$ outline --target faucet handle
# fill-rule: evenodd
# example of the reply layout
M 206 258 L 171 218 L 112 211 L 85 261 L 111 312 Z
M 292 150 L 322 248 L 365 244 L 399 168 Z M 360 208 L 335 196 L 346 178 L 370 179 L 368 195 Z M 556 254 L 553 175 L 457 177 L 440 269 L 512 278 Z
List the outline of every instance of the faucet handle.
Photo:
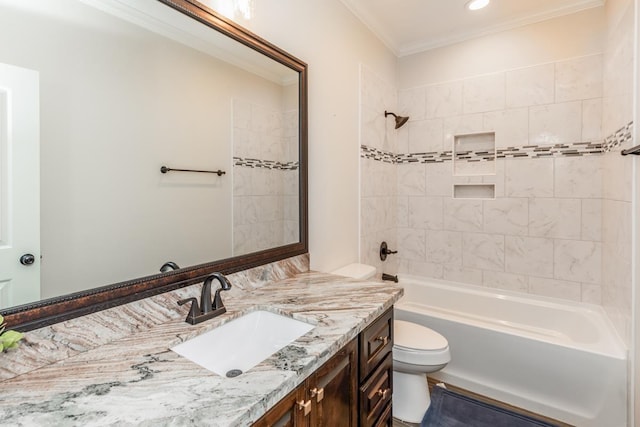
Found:
M 197 299 L 195 297 L 191 297 L 177 301 L 178 305 L 182 306 L 187 303 L 191 302 L 191 306 L 186 320 L 188 323 L 195 324 L 196 318 L 200 313 L 200 308 L 199 308 Z

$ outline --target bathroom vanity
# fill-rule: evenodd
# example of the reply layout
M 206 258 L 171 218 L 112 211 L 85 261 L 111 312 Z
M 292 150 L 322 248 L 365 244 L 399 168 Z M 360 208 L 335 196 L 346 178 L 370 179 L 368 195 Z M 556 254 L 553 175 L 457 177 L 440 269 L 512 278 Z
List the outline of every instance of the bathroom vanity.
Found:
M 392 426 L 391 406 L 392 382 L 393 310 L 389 309 L 361 332 L 358 337 L 347 344 L 300 385 L 271 409 L 253 425 L 257 427 L 263 427 L 276 425 L 317 426 Z
M 200 284 L 194 285 L 29 332 L 19 349 L 0 355 L 0 425 L 155 425 L 195 425 L 230 426 L 269 425 L 288 416 L 305 425 L 337 425 L 330 416 L 351 421 L 350 425 L 389 425 L 391 392 L 391 308 L 402 295 L 401 287 L 388 283 L 364 282 L 332 275 L 305 271 L 303 262 L 290 278 L 260 281 L 272 267 L 267 266 L 227 275 L 234 287 L 225 294 L 226 314 L 197 325 L 185 323 L 188 307 L 176 305 L 178 300 L 200 295 Z M 255 310 L 267 310 L 314 324 L 312 330 L 238 377 L 226 378 L 209 371 L 169 350 L 174 346 Z

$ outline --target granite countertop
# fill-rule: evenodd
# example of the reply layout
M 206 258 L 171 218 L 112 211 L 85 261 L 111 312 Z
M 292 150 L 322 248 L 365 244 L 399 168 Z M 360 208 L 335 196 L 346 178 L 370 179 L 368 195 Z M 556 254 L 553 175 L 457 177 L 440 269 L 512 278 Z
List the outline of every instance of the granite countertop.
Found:
M 133 331 L 96 347 L 73 353 L 68 357 L 0 382 L 0 425 L 23 426 L 90 426 L 125 425 L 172 426 L 248 426 L 292 390 L 343 346 L 359 334 L 366 324 L 382 314 L 400 298 L 403 289 L 388 282 L 363 282 L 327 274 L 308 272 L 254 289 L 236 287 L 222 294 L 228 313 L 194 326 L 183 322 L 189 306 L 175 306 L 176 316 L 172 319 Z M 221 377 L 178 355 L 169 348 L 244 314 L 261 308 L 315 324 L 314 329 L 250 370 L 235 378 Z M 179 299 L 198 295 L 200 287 L 195 285 L 163 296 L 172 304 Z

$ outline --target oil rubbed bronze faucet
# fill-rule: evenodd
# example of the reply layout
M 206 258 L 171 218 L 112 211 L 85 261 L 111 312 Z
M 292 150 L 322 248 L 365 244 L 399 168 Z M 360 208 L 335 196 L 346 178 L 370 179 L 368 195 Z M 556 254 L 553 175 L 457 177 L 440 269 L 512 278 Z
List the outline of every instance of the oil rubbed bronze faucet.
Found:
M 177 301 L 180 306 L 190 302 L 191 306 L 185 322 L 192 324 L 197 324 L 209 319 L 219 316 L 226 312 L 224 305 L 221 298 L 220 292 L 229 290 L 232 286 L 226 277 L 220 273 L 213 273 L 206 278 L 202 286 L 201 296 L 199 305 L 196 298 L 193 297 Z M 211 293 L 211 288 L 213 280 L 218 280 L 222 286 L 215 291 L 215 295 L 212 302 Z

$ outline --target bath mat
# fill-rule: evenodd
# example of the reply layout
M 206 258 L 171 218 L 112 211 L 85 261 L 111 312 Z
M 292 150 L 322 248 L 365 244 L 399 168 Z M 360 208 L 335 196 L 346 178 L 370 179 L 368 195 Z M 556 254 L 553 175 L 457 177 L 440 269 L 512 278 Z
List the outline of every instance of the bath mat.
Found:
M 482 402 L 437 386 L 431 392 L 431 404 L 422 421 L 421 427 L 540 427 L 558 427 L 555 425 L 542 421 Z

